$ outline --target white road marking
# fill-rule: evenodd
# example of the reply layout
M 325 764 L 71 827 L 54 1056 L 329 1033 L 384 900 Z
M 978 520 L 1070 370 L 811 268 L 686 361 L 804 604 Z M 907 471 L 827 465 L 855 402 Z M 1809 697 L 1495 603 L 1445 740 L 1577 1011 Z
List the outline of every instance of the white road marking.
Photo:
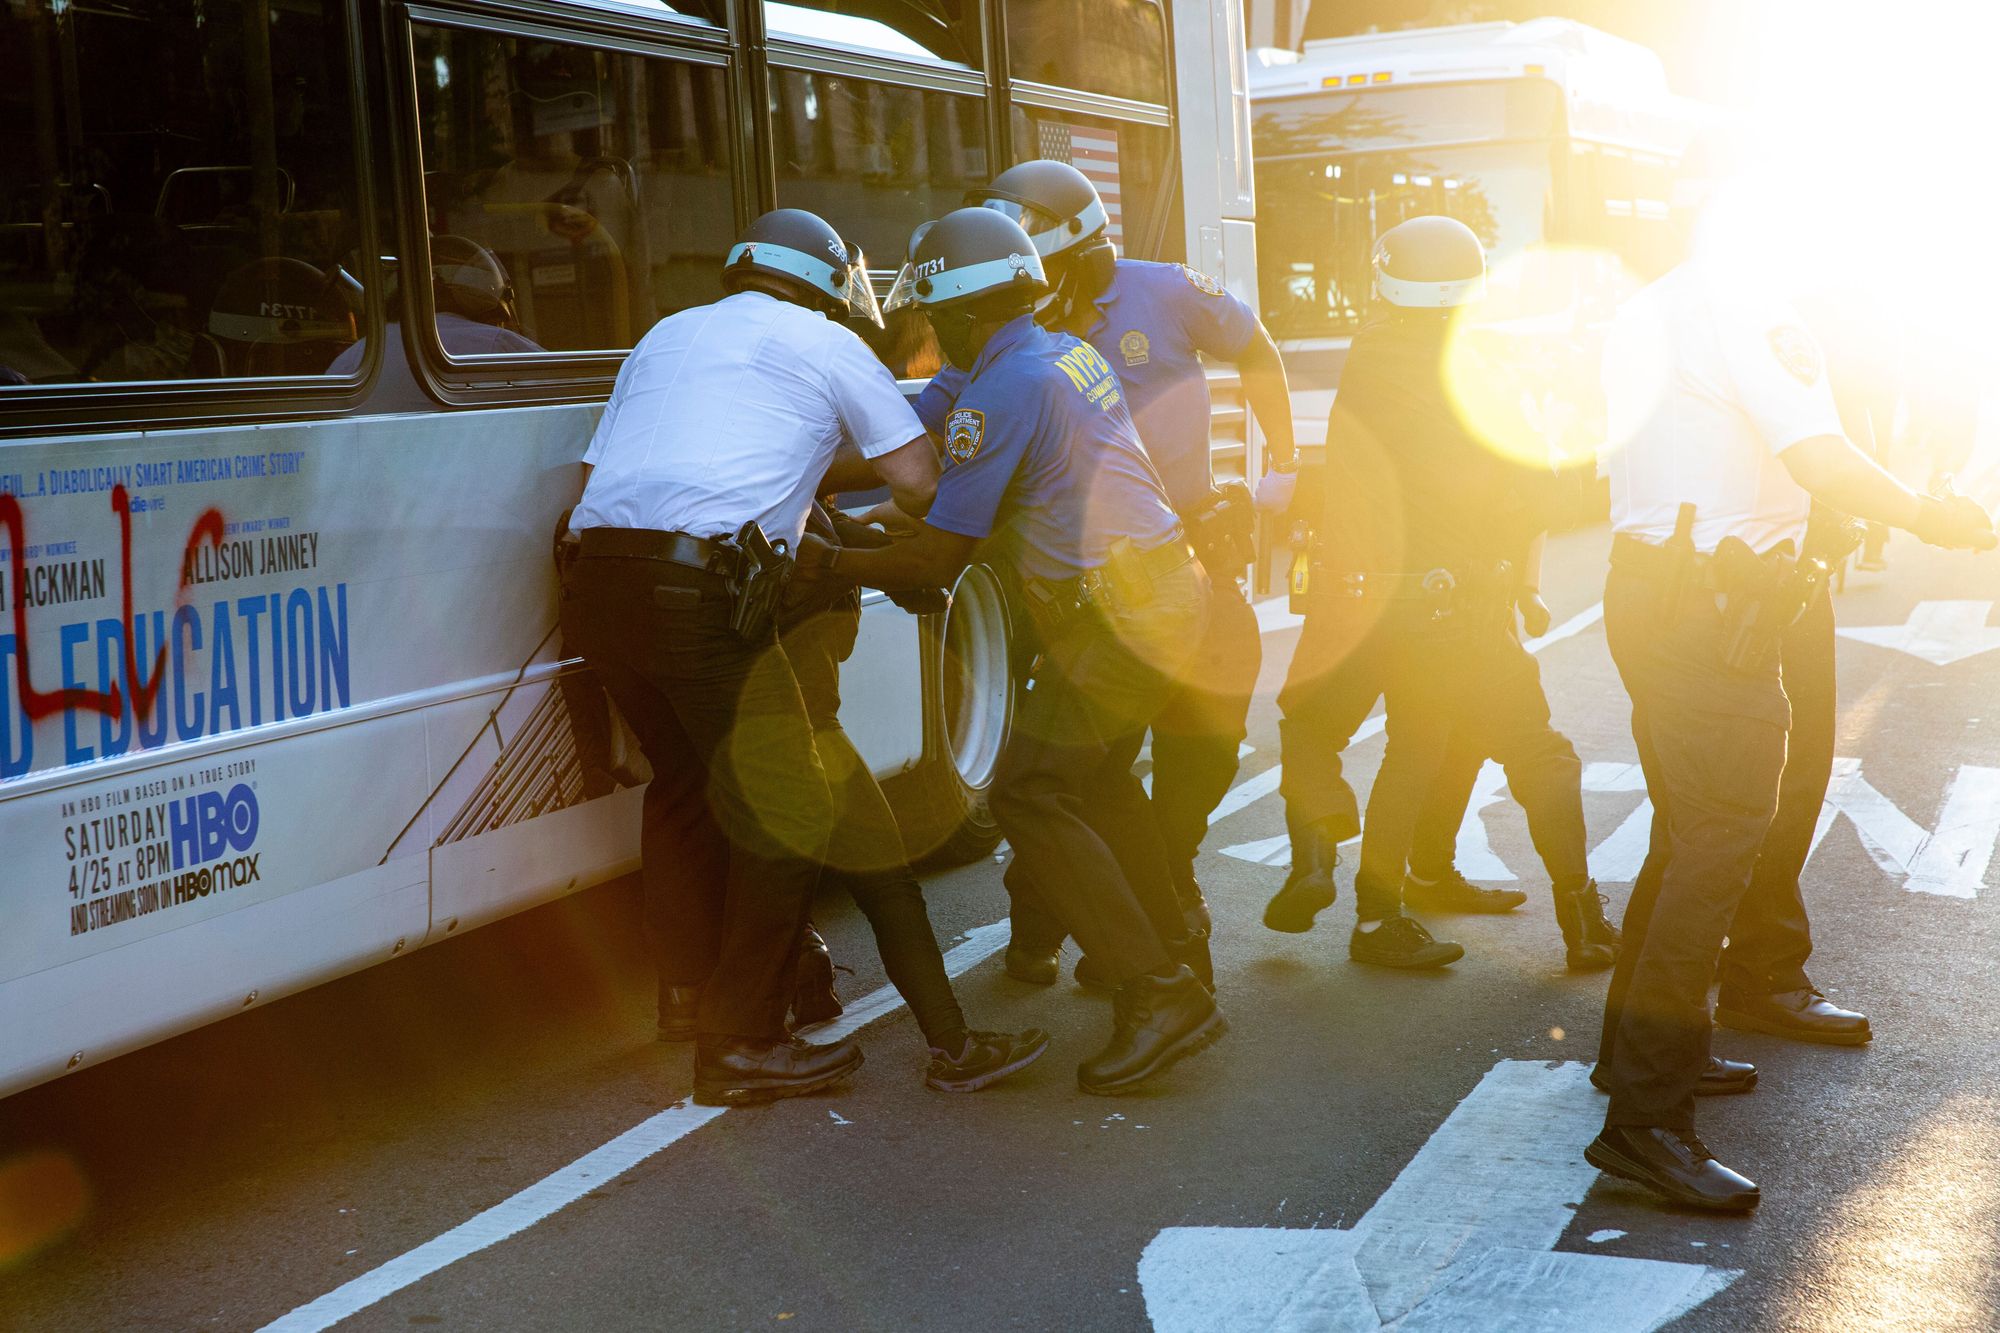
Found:
M 2000 769 L 1971 765 L 1961 766 L 1947 789 L 1935 829 L 1928 832 L 1861 777 L 1860 759 L 1838 758 L 1812 845 L 1815 851 L 1837 815 L 1845 814 L 1853 823 L 1866 850 L 1886 874 L 1902 877 L 1906 890 L 1956 898 L 1975 898 L 1983 884 L 2000 836 Z
M 1537 1329 L 1552 1333 L 1642 1333 L 1671 1322 L 1727 1287 L 1740 1273 L 1688 1264 L 1553 1251 L 1597 1174 L 1580 1155 L 1604 1115 L 1584 1064 L 1501 1060 L 1447 1119 L 1351 1231 L 1206 1227 L 1164 1229 L 1148 1246 L 1137 1267 L 1149 1317 L 1159 1333 L 1306 1333 L 1343 1333 L 1347 1330 Z
M 1943 600 L 1918 602 L 1904 625 L 1837 628 L 1842 637 L 1900 651 L 1942 667 L 2000 648 L 2000 628 L 1986 624 L 1993 605 L 1990 601 Z
M 1622 1238 L 1629 1233 L 1618 1229 L 1600 1229 L 1591 1233 L 1586 1239 L 1589 1243 L 1600 1244 Z
M 723 1109 L 678 1104 L 650 1118 L 556 1172 L 432 1240 L 356 1278 L 265 1326 L 262 1333 L 303 1333 L 325 1329 L 469 1255 L 525 1230 L 723 1114 Z
M 1859 758 L 1838 757 L 1808 854 L 1810 860 L 1841 815 L 1852 821 L 1865 849 L 1881 869 L 1911 892 L 1968 899 L 1978 897 L 2000 840 L 2000 768 L 1961 765 L 1947 789 L 1934 829 L 1927 830 L 1863 778 Z M 1456 855 L 1461 872 L 1475 882 L 1501 882 L 1518 878 L 1489 846 L 1481 813 L 1505 788 L 1504 772 L 1490 760 L 1482 769 L 1458 837 Z M 1649 848 L 1653 806 L 1643 799 L 1589 855 L 1592 872 L 1601 883 L 1630 883 L 1637 877 Z M 1584 767 L 1582 790 L 1600 793 L 1644 791 L 1643 771 L 1632 762 L 1591 762 Z M 1222 855 L 1278 869 L 1290 868 L 1290 839 L 1281 834 L 1223 848 Z
M 317 1333 L 452 1264 L 527 1229 L 724 1114 L 726 1109 L 677 1104 L 647 1119 L 602 1146 L 454 1228 L 264 1326 L 260 1333 Z M 902 1007 L 903 1000 L 887 985 L 850 1006 L 840 1018 L 805 1031 L 826 1041 L 844 1036 Z M 944 956 L 947 974 L 955 978 L 1004 947 L 1009 927 L 1004 920 L 976 928 Z
M 1229 792 L 1210 815 L 1210 826 L 1257 801 L 1276 792 L 1281 781 L 1282 765 L 1274 765 L 1241 783 Z M 1538 653 L 1547 647 L 1581 633 L 1602 619 L 1603 607 L 1601 601 L 1571 617 L 1542 636 L 1524 644 L 1529 653 Z M 1258 863 L 1289 865 L 1289 842 L 1281 835 L 1277 838 L 1224 848 L 1221 853 Z M 1386 716 L 1378 713 L 1365 721 L 1350 740 L 1350 746 L 1379 734 L 1386 728 Z M 1284 860 L 1277 863 L 1266 858 L 1281 844 L 1284 850 Z M 1273 598 L 1259 604 L 1260 620 L 1263 608 L 1282 604 L 1282 598 Z

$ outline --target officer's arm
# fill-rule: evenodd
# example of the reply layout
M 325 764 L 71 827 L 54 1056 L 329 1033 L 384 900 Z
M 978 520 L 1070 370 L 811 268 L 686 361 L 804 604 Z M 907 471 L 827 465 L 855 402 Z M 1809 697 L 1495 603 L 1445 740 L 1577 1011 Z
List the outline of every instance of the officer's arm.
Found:
M 1293 414 L 1286 371 L 1277 346 L 1266 328 L 1259 322 L 1255 333 L 1237 360 L 1245 401 L 1265 435 L 1267 442 L 1267 459 L 1272 468 L 1287 469 L 1296 462 Z
M 830 556 L 830 570 L 839 577 L 863 585 L 890 590 L 952 587 L 971 559 L 977 539 L 939 529 L 926 523 L 919 525 L 916 536 L 874 549 L 841 548 Z
M 939 471 L 936 451 L 928 434 L 917 436 L 898 448 L 869 460 L 846 444 L 837 451 L 821 488 L 822 493 L 869 490 L 886 483 L 899 511 L 916 518 L 926 514 L 935 495 Z
M 1903 528 L 1934 545 L 1990 550 L 1994 544 L 1991 522 L 1975 502 L 1960 498 L 1944 500 L 1917 494 L 1839 435 L 1822 435 L 1809 438 L 1785 449 L 1779 457 L 1795 480 L 1821 502 L 1855 516 Z

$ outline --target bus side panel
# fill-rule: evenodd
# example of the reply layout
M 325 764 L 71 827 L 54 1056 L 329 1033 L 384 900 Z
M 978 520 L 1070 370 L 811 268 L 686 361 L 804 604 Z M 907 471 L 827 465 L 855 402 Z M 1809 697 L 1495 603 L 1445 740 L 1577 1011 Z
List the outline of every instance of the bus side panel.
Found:
M 919 619 L 879 595 L 864 604 L 861 631 L 852 657 L 841 667 L 841 723 L 878 780 L 915 768 L 923 757 L 924 730 Z
M 428 889 L 420 860 L 372 868 L 303 893 L 292 894 L 8 982 L 0 988 L 0 1005 L 8 1019 L 0 1028 L 0 1097 L 23 1089 L 396 956 L 422 939 L 428 918 Z
M 433 922 L 432 942 L 577 890 L 639 869 L 638 839 L 643 788 L 629 787 L 600 799 L 542 814 L 436 847 L 432 853 Z

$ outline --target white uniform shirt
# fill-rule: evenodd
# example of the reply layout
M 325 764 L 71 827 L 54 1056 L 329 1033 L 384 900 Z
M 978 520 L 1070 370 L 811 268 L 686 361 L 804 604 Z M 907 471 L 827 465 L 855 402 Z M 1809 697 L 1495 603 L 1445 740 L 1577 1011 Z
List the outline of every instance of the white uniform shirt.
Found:
M 1811 497 L 1789 474 L 1779 455 L 1810 437 L 1843 433 L 1820 349 L 1785 302 L 1725 280 L 1711 265 L 1696 259 L 1678 267 L 1621 306 L 1606 345 L 1604 371 L 1607 416 L 1612 448 L 1608 463 L 1614 531 L 1660 544 L 1672 535 L 1681 504 L 1696 505 L 1695 548 L 1705 552 L 1734 535 L 1761 553 L 1786 540 L 1801 544 Z
M 701 538 L 735 534 L 746 521 L 757 520 L 769 539 L 797 546 L 814 492 L 843 439 L 872 459 L 922 437 L 925 431 L 886 368 L 853 331 L 800 306 L 757 292 L 741 292 L 664 319 L 645 335 L 625 363 L 583 461 L 595 469 L 571 519 L 571 528 L 612 527 L 684 532 Z

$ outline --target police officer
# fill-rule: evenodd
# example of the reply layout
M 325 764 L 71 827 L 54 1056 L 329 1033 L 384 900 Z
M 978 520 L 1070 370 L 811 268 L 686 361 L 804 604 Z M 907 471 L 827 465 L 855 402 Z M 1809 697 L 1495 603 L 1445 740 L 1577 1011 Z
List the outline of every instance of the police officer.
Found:
M 943 352 L 967 379 L 944 423 L 945 466 L 934 505 L 913 537 L 879 549 L 838 549 L 810 540 L 800 563 L 848 580 L 885 588 L 950 586 L 980 546 L 1017 566 L 1041 650 L 994 778 L 992 808 L 1045 911 L 1073 932 L 1116 987 L 1113 1036 L 1104 1050 L 1079 1068 L 1079 1086 L 1099 1095 L 1128 1091 L 1220 1037 L 1228 1025 L 1211 995 L 1182 960 L 1195 951 L 1132 764 L 1147 725 L 1158 712 L 1205 627 L 1207 582 L 1133 426 L 1118 377 L 1092 345 L 1039 327 L 1032 310 L 1045 285 L 1043 262 L 1020 224 L 993 210 L 970 208 L 948 214 L 925 233 L 889 304 L 913 301 L 927 313 Z
M 1272 475 L 1289 482 L 1295 455 L 1289 386 L 1277 347 L 1251 308 L 1206 275 L 1185 266 L 1119 257 L 1107 233 L 1108 213 L 1091 180 L 1068 163 L 1037 159 L 1010 168 L 965 201 L 1013 217 L 1030 235 L 1054 286 L 1053 300 L 1041 313 L 1043 324 L 1091 342 L 1116 370 L 1141 439 L 1212 580 L 1208 630 L 1186 674 L 1152 727 L 1153 809 L 1184 908 L 1204 932 L 1210 921 L 1193 866 L 1210 817 L 1234 778 L 1261 659 L 1260 630 L 1240 581 L 1251 551 L 1254 518 L 1247 490 L 1215 488 L 1210 461 L 1210 396 L 1202 356 L 1238 365 L 1247 404 L 1265 433 Z M 1026 980 L 1053 981 L 1062 928 L 1016 908 L 1008 969 Z M 933 428 L 963 380 L 947 371 L 919 398 L 918 411 Z M 1087 957 L 1079 966 L 1080 979 L 1092 979 L 1096 971 Z M 1282 493 L 1265 499 L 1283 507 Z
M 1573 970 L 1609 966 L 1617 940 L 1587 869 L 1579 762 L 1571 743 L 1553 728 L 1537 665 L 1515 631 L 1516 603 L 1532 597 L 1552 477 L 1507 462 L 1483 446 L 1456 414 L 1443 379 L 1445 342 L 1453 312 L 1484 291 L 1484 251 L 1470 229 L 1451 218 L 1423 217 L 1404 222 L 1379 237 L 1372 261 L 1386 313 L 1356 334 L 1329 424 L 1326 490 L 1328 553 L 1313 642 L 1301 641 L 1287 689 L 1292 702 L 1310 701 L 1313 680 L 1335 669 L 1356 672 L 1387 700 L 1389 742 L 1370 797 L 1356 882 L 1357 924 L 1348 949 L 1356 961 L 1401 968 L 1446 966 L 1464 955 L 1459 944 L 1439 940 L 1401 909 L 1409 859 L 1424 800 L 1461 746 L 1497 758 L 1526 813 L 1537 850 L 1550 872 L 1556 912 Z M 1285 764 L 1317 762 L 1317 756 L 1285 754 Z
M 567 584 L 580 648 L 639 739 L 655 774 L 646 794 L 641 852 L 649 922 L 665 985 L 701 989 L 696 1025 L 695 1098 L 715 1105 L 794 1095 L 838 1081 L 861 1063 L 852 1039 L 816 1046 L 787 1037 L 784 1018 L 793 995 L 794 962 L 834 812 L 798 682 L 776 635 L 773 607 L 785 549 L 795 549 L 815 492 L 886 484 L 910 513 L 926 511 L 935 486 L 937 455 L 886 370 L 839 317 L 875 309 L 859 257 L 816 215 L 780 209 L 756 220 L 724 264 L 725 299 L 659 321 L 627 358 L 584 458 L 585 488 L 570 520 L 581 541 Z
M 1989 516 L 1970 500 L 1918 497 L 1844 439 L 1819 348 L 1788 307 L 1761 283 L 1756 257 L 1723 250 L 1711 242 L 1621 308 L 1607 346 L 1605 372 L 1610 437 L 1629 441 L 1609 459 L 1615 536 L 1604 606 L 1608 645 L 1633 704 L 1632 728 L 1655 814 L 1648 857 L 1625 914 L 1624 942 L 1608 995 L 1597 1081 L 1611 1095 L 1604 1130 L 1585 1150 L 1590 1163 L 1682 1204 L 1743 1211 L 1760 1202 L 1756 1184 L 1714 1159 L 1694 1132 L 1694 1098 L 1715 1073 L 1707 999 L 1719 951 L 1768 836 L 1785 766 L 1791 710 L 1782 673 L 1783 634 L 1822 592 L 1818 570 L 1796 560 L 1813 498 L 1854 515 L 1905 528 L 1940 546 L 1987 549 L 1996 543 Z M 1690 229 L 1691 208 L 1676 215 Z

